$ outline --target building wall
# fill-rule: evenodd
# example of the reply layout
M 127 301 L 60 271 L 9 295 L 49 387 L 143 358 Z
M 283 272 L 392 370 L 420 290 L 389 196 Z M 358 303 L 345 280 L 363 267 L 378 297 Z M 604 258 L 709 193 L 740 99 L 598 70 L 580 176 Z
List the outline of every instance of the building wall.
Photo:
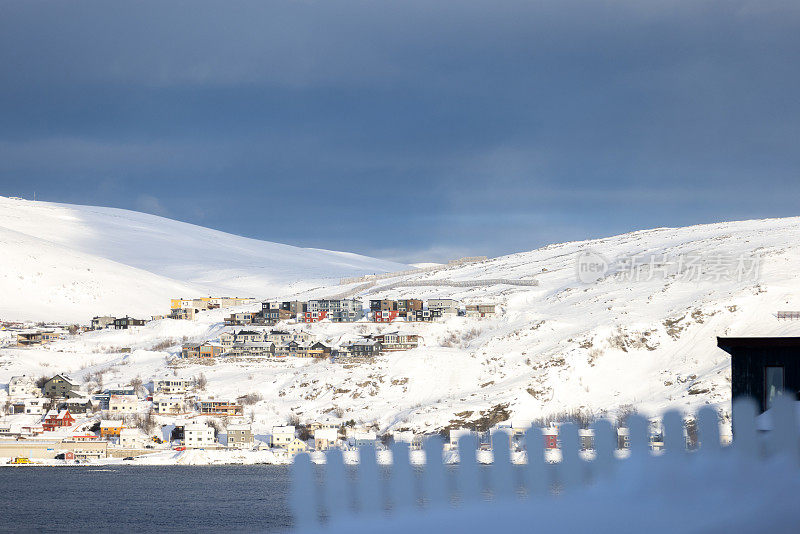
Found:
M 753 397 L 762 413 L 766 408 L 765 401 L 765 367 L 770 366 L 783 366 L 785 389 L 795 395 L 800 391 L 800 348 L 783 347 L 763 348 L 739 347 L 728 350 L 732 355 L 731 360 L 732 394 L 733 399 L 744 396 Z

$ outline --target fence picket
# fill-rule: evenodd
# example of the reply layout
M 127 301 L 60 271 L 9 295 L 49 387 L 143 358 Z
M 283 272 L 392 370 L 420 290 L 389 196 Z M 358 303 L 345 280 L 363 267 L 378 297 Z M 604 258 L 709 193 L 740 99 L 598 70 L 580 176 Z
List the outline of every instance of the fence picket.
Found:
M 515 480 L 513 466 L 511 459 L 511 437 L 506 431 L 497 431 L 492 436 L 492 441 L 493 461 L 490 471 L 490 482 L 492 494 L 495 499 L 508 499 L 514 496 L 515 492 Z
M 417 496 L 414 469 L 410 461 L 410 449 L 408 443 L 394 443 L 392 446 L 392 464 L 387 487 L 387 495 L 394 514 L 398 511 L 415 507 L 417 504 Z
M 790 395 L 782 394 L 776 398 L 770 410 L 772 419 L 772 428 L 769 434 L 769 444 L 770 454 L 790 454 L 795 461 L 799 461 L 798 452 L 798 441 L 797 420 L 795 402 Z
M 650 453 L 649 446 L 649 423 L 647 419 L 637 414 L 628 416 L 627 421 L 629 433 L 630 457 L 631 460 L 643 460 L 649 458 Z
M 424 447 L 426 461 L 423 473 L 423 491 L 428 507 L 440 506 L 449 502 L 449 493 L 447 488 L 447 484 L 445 467 L 443 463 L 443 446 L 442 439 L 439 435 L 434 435 L 425 440 Z
M 701 444 L 698 454 L 709 456 L 718 454 L 721 449 L 721 446 L 718 415 L 715 409 L 708 407 L 703 407 L 698 411 L 697 418 L 699 437 Z
M 375 447 L 371 445 L 366 445 L 359 448 L 359 459 L 356 488 L 356 497 L 361 515 L 378 513 L 383 511 L 382 495 Z
M 682 414 L 675 410 L 671 410 L 664 413 L 662 420 L 664 449 L 666 457 L 670 457 L 682 455 L 686 449 L 686 441 L 684 431 L 684 422 Z
M 525 440 L 527 463 L 524 467 L 523 471 L 524 475 L 523 477 L 524 485 L 529 496 L 540 497 L 546 495 L 549 490 L 547 471 L 544 455 L 544 437 L 540 428 L 532 427 L 525 432 Z
M 593 481 L 595 481 L 609 477 L 613 471 L 613 467 L 616 460 L 614 453 L 617 447 L 617 442 L 612 423 L 606 420 L 598 420 L 591 427 L 594 434 L 593 444 L 595 452 L 595 456 L 590 466 Z
M 578 432 L 578 427 L 573 423 L 565 423 L 559 427 L 559 435 L 561 442 L 562 460 L 557 466 L 559 482 L 564 490 L 572 490 L 581 485 L 584 481 L 583 462 L 579 455 L 580 443 Z
M 296 528 L 300 529 L 309 528 L 315 524 L 317 519 L 317 507 L 313 467 L 308 453 L 302 453 L 295 456 L 291 468 L 291 479 L 290 506 L 293 513 Z
M 751 463 L 757 461 L 760 452 L 755 420 L 757 409 L 755 404 L 750 398 L 742 398 L 733 401 L 733 415 L 732 419 L 733 431 L 733 451 L 742 462 Z
M 342 451 L 338 449 L 332 449 L 326 452 L 325 475 L 323 489 L 322 493 L 323 497 L 323 507 L 328 517 L 329 521 L 337 517 L 350 514 L 350 507 L 347 476 Z
M 456 479 L 456 488 L 459 493 L 462 505 L 479 501 L 481 498 L 481 480 L 477 458 L 477 439 L 475 435 L 471 433 L 458 439 L 459 462 Z

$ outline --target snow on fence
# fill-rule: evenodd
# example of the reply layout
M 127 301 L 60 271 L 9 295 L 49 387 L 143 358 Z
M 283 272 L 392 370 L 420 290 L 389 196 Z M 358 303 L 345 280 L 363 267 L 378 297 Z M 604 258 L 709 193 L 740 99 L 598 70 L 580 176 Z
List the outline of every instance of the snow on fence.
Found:
M 410 464 L 408 444 L 398 442 L 392 446 L 393 466 L 378 465 L 374 448 L 361 448 L 359 467 L 345 466 L 341 450 L 328 451 L 325 465 L 313 466 L 307 453 L 296 456 L 293 464 L 291 502 L 296 528 L 303 531 L 356 532 L 399 532 L 415 534 L 437 530 L 468 532 L 509 529 L 606 532 L 653 532 L 800 531 L 800 508 L 795 504 L 800 487 L 800 457 L 795 403 L 781 396 L 772 408 L 772 431 L 757 431 L 755 404 L 748 400 L 736 401 L 733 412 L 734 441 L 730 447 L 721 447 L 717 414 L 712 408 L 702 408 L 696 416 L 700 447 L 687 452 L 682 415 L 673 411 L 663 415 L 664 452 L 653 456 L 649 446 L 649 423 L 643 416 L 629 416 L 630 454 L 625 460 L 616 457 L 616 437 L 611 423 L 605 420 L 594 423 L 594 452 L 592 460 L 583 459 L 577 425 L 565 424 L 560 427 L 562 460 L 558 463 L 546 463 L 541 429 L 531 427 L 525 435 L 527 463 L 512 464 L 509 437 L 501 431 L 492 435 L 494 462 L 483 466 L 476 461 L 476 436 L 466 435 L 458 439 L 459 465 L 444 465 L 442 440 L 436 435 L 424 443 L 425 468 Z

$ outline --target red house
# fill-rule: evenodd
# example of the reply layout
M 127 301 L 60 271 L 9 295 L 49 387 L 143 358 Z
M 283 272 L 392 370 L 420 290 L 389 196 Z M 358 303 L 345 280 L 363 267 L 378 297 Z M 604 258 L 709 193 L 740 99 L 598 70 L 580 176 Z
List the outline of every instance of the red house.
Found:
M 309 312 L 305 312 L 298 315 L 299 321 L 305 323 L 312 323 L 321 321 L 327 317 L 328 313 L 327 311 L 321 311 Z
M 373 322 L 390 322 L 398 318 L 400 312 L 397 310 L 380 310 L 374 312 L 373 318 Z
M 544 445 L 545 449 L 558 449 L 558 432 L 556 428 L 550 427 L 545 429 L 544 430 Z
M 50 410 L 45 416 L 42 425 L 44 431 L 53 431 L 59 428 L 69 427 L 75 423 L 75 419 L 71 415 L 68 410 L 62 410 L 58 412 L 54 410 Z

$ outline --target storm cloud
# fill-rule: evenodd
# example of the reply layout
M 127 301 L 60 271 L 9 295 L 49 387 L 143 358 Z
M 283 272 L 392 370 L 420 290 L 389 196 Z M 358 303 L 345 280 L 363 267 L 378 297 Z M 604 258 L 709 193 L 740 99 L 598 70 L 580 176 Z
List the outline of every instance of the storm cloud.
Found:
M 36 1 L 0 2 L 0 194 L 59 201 L 139 209 L 258 238 L 306 246 L 348 250 L 408 261 L 442 260 L 463 254 L 499 255 L 561 241 L 600 236 L 649 227 L 798 214 L 800 193 L 800 68 L 800 8 L 795 1 L 594 1 L 590 0 L 400 1 L 192 1 L 174 2 Z

